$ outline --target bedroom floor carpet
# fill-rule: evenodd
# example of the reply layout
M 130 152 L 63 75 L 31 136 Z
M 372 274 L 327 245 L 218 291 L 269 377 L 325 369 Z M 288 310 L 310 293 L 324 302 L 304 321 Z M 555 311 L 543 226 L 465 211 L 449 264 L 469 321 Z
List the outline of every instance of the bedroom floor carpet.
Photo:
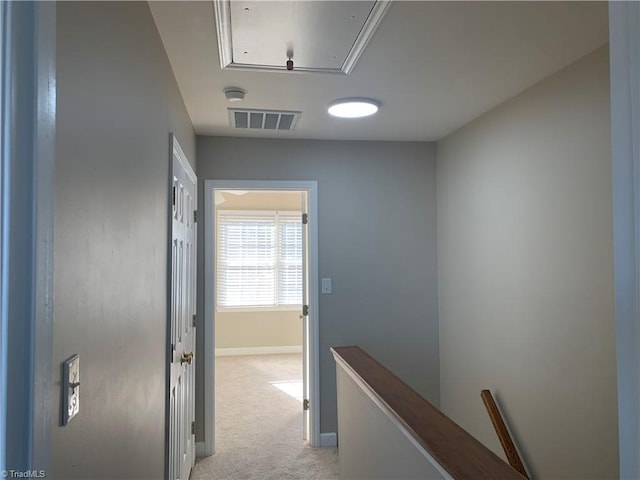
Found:
M 196 464 L 191 474 L 191 480 L 333 480 L 339 478 L 337 448 L 311 448 L 302 441 L 301 364 L 301 354 L 281 354 L 277 355 L 231 356 L 216 358 L 216 418 L 215 433 L 216 453 L 212 456 L 196 460 Z

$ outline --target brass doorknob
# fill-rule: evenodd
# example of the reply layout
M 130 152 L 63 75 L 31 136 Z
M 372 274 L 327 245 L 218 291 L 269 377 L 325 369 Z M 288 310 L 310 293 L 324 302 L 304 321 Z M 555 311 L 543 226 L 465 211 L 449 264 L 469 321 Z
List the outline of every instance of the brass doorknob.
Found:
M 188 352 L 190 353 L 183 353 L 181 357 L 181 365 L 185 363 L 189 364 L 190 365 L 192 364 L 194 356 L 194 353 L 192 352 Z

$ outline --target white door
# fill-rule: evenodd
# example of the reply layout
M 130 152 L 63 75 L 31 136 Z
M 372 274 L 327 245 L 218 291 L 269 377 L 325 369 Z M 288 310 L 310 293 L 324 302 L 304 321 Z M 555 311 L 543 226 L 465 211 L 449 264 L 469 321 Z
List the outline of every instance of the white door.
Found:
M 194 432 L 195 408 L 195 335 L 194 317 L 196 309 L 196 226 L 195 217 L 197 188 L 195 174 L 173 135 L 172 139 L 171 244 L 171 280 L 169 349 L 169 415 L 168 476 L 169 480 L 187 480 L 195 460 L 195 436 Z
M 302 228 L 302 309 L 301 316 L 303 336 L 302 340 L 303 354 L 302 353 L 303 364 L 303 439 L 309 441 L 309 421 L 310 423 L 309 407 L 310 392 L 309 385 L 309 354 L 310 350 L 309 339 L 309 305 L 308 256 L 309 252 L 308 245 L 308 193 L 304 190 L 301 194 Z

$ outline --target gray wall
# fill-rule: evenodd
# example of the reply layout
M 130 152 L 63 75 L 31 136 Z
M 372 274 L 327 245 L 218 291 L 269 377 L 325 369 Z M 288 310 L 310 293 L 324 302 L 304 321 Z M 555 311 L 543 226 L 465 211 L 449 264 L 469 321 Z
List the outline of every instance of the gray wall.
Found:
M 321 432 L 336 432 L 335 365 L 329 351 L 330 346 L 358 344 L 436 405 L 439 399 L 439 364 L 437 307 L 435 144 L 426 143 L 358 142 L 253 139 L 198 137 L 197 148 L 201 203 L 203 179 L 317 180 L 319 192 L 319 275 L 333 278 L 333 294 L 320 297 L 319 340 L 320 350 Z M 201 440 L 203 411 L 202 366 L 198 364 L 198 386 L 196 401 L 197 439 Z M 203 319 L 203 262 L 199 262 L 199 314 Z M 198 246 L 203 246 L 202 228 Z M 202 353 L 204 345 L 199 344 L 196 349 Z
M 53 402 L 53 478 L 162 478 L 164 474 L 165 420 L 166 331 L 169 170 L 169 132 L 175 132 L 190 161 L 195 160 L 195 136 L 146 2 L 60 2 L 57 6 L 57 115 L 55 250 L 55 309 L 53 380 L 56 387 Z M 81 382 L 80 413 L 67 427 L 60 427 L 60 362 L 75 353 L 79 353 Z
M 609 79 L 607 47 L 603 47 L 497 108 L 438 143 L 438 246 L 440 317 L 441 405 L 444 412 L 497 453 L 501 450 L 480 399 L 480 389 L 489 388 L 495 392 L 535 478 L 617 478 L 618 470 L 615 344 L 614 328 Z

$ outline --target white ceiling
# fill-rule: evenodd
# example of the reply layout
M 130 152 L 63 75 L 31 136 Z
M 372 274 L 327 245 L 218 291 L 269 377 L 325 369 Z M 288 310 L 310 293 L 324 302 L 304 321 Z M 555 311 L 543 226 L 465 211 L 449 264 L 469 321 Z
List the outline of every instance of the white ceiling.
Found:
M 150 2 L 151 9 L 196 132 L 201 135 L 368 140 L 434 141 L 441 138 L 556 71 L 608 42 L 607 2 L 444 2 L 394 1 L 350 75 L 314 73 L 222 70 L 218 54 L 213 3 L 208 1 Z M 230 129 L 227 109 L 231 107 L 302 111 L 302 116 L 293 132 Z M 325 112 L 327 104 L 338 97 L 372 97 L 382 102 L 382 108 L 376 116 L 358 120 L 334 119 Z M 248 91 L 242 104 L 227 102 L 222 89 L 235 85 Z M 260 2 L 260 6 L 286 10 L 288 1 Z M 316 38 L 337 36 L 338 32 L 316 32 Z M 265 44 L 276 40 L 265 36 Z

